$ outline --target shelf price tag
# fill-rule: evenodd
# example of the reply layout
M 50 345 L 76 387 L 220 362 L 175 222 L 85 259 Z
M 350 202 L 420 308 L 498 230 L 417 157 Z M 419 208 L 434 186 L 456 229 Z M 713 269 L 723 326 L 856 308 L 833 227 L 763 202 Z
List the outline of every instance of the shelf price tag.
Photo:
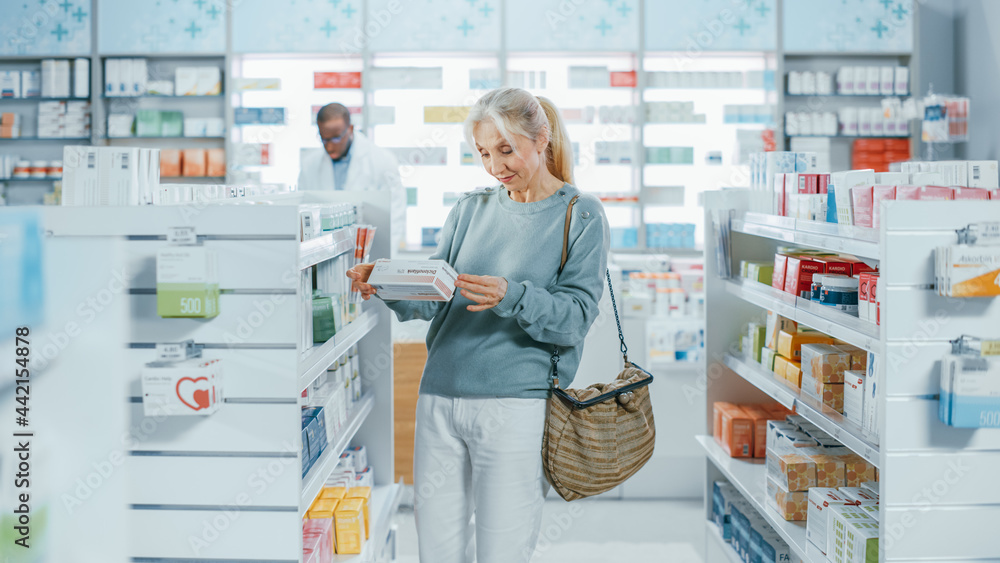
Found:
M 156 343 L 157 360 L 163 362 L 175 362 L 201 356 L 201 350 L 195 347 L 193 339 L 175 343 Z
M 173 245 L 197 245 L 197 236 L 193 226 L 187 226 L 185 227 L 170 227 L 167 231 L 167 243 Z

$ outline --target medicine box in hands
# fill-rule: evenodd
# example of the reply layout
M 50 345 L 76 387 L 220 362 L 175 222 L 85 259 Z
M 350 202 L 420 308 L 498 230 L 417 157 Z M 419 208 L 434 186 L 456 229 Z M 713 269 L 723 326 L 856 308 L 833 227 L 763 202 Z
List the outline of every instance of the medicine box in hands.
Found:
M 387 300 L 450 301 L 455 293 L 455 283 L 459 274 L 445 260 L 409 261 L 381 259 L 377 260 L 367 283 L 374 287 L 381 298 Z
M 142 369 L 142 382 L 143 408 L 145 416 L 207 415 L 216 412 L 224 401 L 221 359 L 209 360 L 197 358 L 178 362 L 156 362 L 148 364 Z

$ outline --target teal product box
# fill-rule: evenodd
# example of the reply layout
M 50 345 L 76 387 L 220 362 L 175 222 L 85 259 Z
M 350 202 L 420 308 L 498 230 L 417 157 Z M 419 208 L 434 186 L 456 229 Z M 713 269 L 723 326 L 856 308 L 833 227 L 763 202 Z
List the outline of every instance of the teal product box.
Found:
M 638 248 L 638 232 L 637 228 L 631 227 L 614 227 L 610 229 L 611 239 L 611 248 Z
M 162 113 L 158 110 L 141 109 L 136 112 L 135 125 L 137 137 L 156 137 L 163 136 L 162 127 Z
M 179 137 L 183 136 L 183 113 L 176 111 L 163 111 L 160 116 L 161 126 L 161 135 L 165 137 Z
M 310 454 L 309 442 L 307 430 L 303 427 L 302 432 L 301 455 L 303 471 L 302 472 L 302 477 L 304 478 L 313 464 L 313 459 Z
M 324 343 L 335 336 L 337 332 L 336 321 L 339 316 L 339 310 L 334 307 L 334 299 L 331 297 L 313 297 L 312 305 L 313 343 Z
M 306 431 L 308 436 L 311 464 L 317 460 L 328 445 L 327 435 L 325 427 L 324 416 L 322 407 L 307 407 L 302 409 L 302 424 Z

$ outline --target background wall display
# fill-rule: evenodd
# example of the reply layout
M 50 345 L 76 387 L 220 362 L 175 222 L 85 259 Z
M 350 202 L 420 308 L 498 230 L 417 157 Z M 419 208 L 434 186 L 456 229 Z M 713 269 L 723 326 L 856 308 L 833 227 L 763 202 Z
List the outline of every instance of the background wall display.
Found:
M 110 54 L 155 53 L 223 53 L 226 49 L 226 2 L 219 0 L 99 0 L 99 29 L 104 33 L 99 33 L 98 44 L 101 53 Z
M 783 5 L 784 49 L 788 52 L 906 52 L 913 50 L 913 14 L 914 8 L 912 0 L 830 0 L 819 2 L 812 0 L 785 0 Z
M 0 0 L 0 14 L 4 14 L 0 21 L 0 55 L 88 55 L 91 50 L 91 4 L 89 0 L 78 1 L 62 0 Z
M 400 0 L 368 0 L 368 17 L 365 31 L 371 38 L 371 49 L 377 51 L 434 51 L 445 50 L 494 51 L 500 48 L 501 27 L 500 0 L 428 0 L 424 2 L 404 2 Z
M 560 0 L 506 0 L 506 30 L 507 50 L 514 51 L 546 50 L 551 51 L 620 51 L 637 50 L 639 41 L 638 26 L 638 0 L 594 0 L 585 2 Z
M 666 2 L 655 0 L 645 0 L 645 37 L 646 49 L 652 51 L 682 51 L 692 54 L 703 51 L 775 50 L 776 46 L 777 31 L 776 0 L 703 0 L 699 2 Z
M 370 46 L 371 37 L 378 34 L 367 35 L 363 27 L 363 1 L 337 0 L 322 1 L 316 0 L 291 0 L 281 3 L 280 9 L 275 9 L 276 4 L 269 0 L 243 0 L 233 4 L 233 50 L 239 53 L 287 53 L 320 52 L 327 54 L 359 54 L 365 46 Z M 394 4 L 402 4 L 401 0 L 395 0 Z

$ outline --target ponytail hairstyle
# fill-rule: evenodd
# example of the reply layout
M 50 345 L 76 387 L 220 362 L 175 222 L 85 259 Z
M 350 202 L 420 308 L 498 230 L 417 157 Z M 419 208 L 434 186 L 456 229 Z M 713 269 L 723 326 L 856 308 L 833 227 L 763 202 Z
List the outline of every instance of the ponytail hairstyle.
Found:
M 503 138 L 515 148 L 514 135 L 522 135 L 533 140 L 538 140 L 547 131 L 549 135 L 549 141 L 544 154 L 546 166 L 550 173 L 561 181 L 573 184 L 571 144 L 561 117 L 558 110 L 551 101 L 543 97 L 536 97 L 523 89 L 507 87 L 493 90 L 482 96 L 471 109 L 464 125 L 466 141 L 470 147 L 475 147 L 475 142 L 473 133 L 476 125 L 487 119 L 493 123 Z

